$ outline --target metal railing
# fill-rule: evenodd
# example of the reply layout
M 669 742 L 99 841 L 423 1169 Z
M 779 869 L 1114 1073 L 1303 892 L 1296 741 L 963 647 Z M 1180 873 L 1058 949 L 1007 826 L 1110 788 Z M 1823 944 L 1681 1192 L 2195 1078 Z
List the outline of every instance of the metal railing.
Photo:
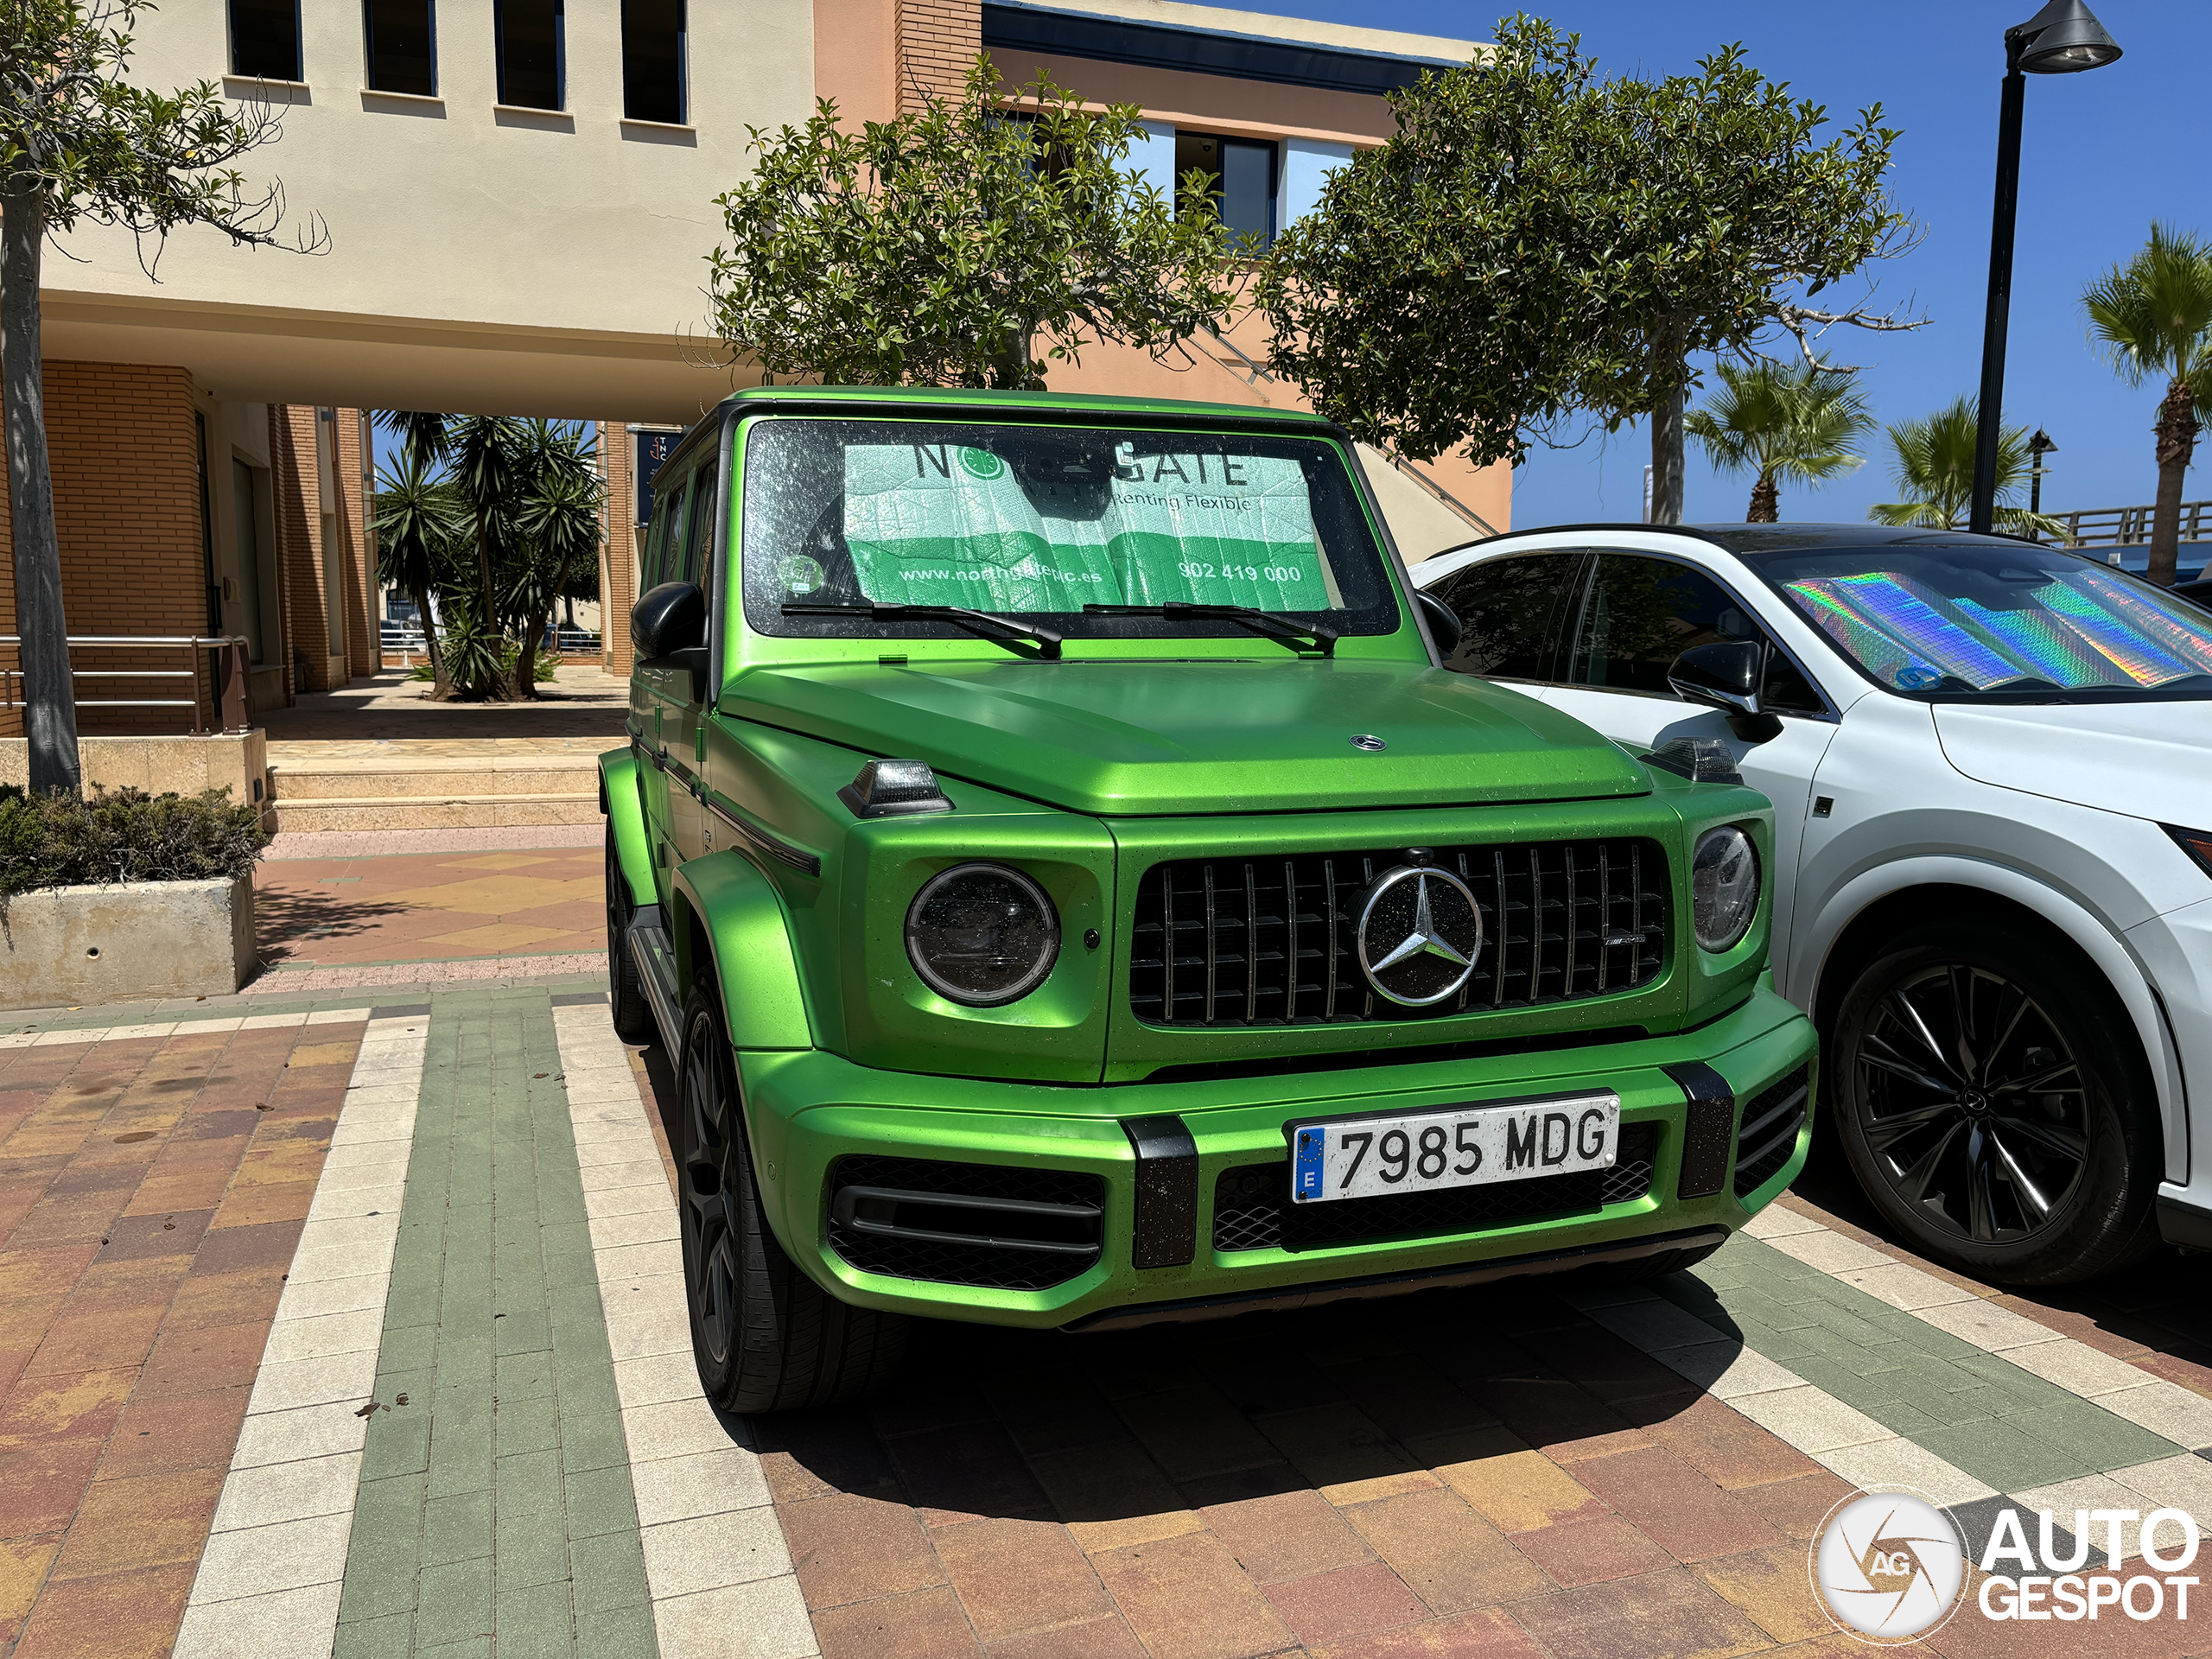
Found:
M 2086 510 L 2051 515 L 2065 526 L 2065 546 L 2123 546 L 2145 543 L 2150 540 L 2155 505 Z M 2212 499 L 2180 504 L 2180 541 L 2198 541 L 2212 536 Z
M 76 697 L 78 709 L 191 709 L 193 734 L 240 734 L 249 729 L 247 682 L 249 642 L 244 636 L 68 636 L 73 687 L 83 681 L 188 680 L 192 686 L 190 698 Z M 88 669 L 76 666 L 75 655 L 81 650 L 176 651 L 185 653 L 189 667 Z M 22 671 L 18 664 L 0 663 L 0 709 L 21 709 Z M 199 654 L 204 651 L 213 656 L 213 707 L 202 684 Z M 13 647 L 20 658 L 21 637 L 0 634 L 0 648 Z M 202 716 L 211 716 L 217 723 L 210 726 Z
M 594 655 L 601 651 L 601 637 L 597 632 L 563 625 L 550 631 L 549 640 L 541 640 L 542 648 L 550 643 L 550 648 L 563 655 Z M 386 621 L 380 626 L 380 647 L 384 652 L 400 654 L 425 654 L 428 648 L 425 634 L 419 626 Z

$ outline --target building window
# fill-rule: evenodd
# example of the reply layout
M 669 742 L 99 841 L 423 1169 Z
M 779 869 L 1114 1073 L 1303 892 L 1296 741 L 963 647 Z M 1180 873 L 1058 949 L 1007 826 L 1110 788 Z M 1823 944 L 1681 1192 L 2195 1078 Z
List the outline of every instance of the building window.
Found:
M 674 128 L 683 125 L 683 0 L 622 0 L 622 112 L 634 121 L 664 121 Z
M 1271 142 L 1243 139 L 1179 130 L 1175 139 L 1175 167 L 1179 195 L 1183 177 L 1194 169 L 1212 175 L 1209 194 L 1215 212 L 1233 232 L 1249 237 L 1261 247 L 1271 243 L 1274 231 L 1276 145 Z
M 564 108 L 564 29 L 563 0 L 495 0 L 498 99 L 504 105 L 556 111 Z
M 367 87 L 375 91 L 429 97 L 436 93 L 435 48 L 435 0 L 364 0 Z
M 239 76 L 294 82 L 303 80 L 297 0 L 229 0 L 231 37 L 231 73 Z

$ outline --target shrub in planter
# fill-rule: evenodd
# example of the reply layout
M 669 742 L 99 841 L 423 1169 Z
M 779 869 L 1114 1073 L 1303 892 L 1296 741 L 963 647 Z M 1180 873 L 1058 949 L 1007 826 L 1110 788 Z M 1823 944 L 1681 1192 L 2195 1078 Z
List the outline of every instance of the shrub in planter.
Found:
M 251 870 L 268 839 L 257 807 L 232 803 L 226 789 L 194 796 L 95 789 L 88 798 L 29 795 L 20 788 L 0 786 L 0 1007 L 30 1007 L 228 994 L 242 986 L 254 968 Z
M 227 787 L 190 796 L 95 788 L 85 798 L 60 794 L 35 797 L 11 784 L 0 786 L 0 903 L 21 892 L 66 886 L 233 878 L 249 874 L 269 839 L 257 807 L 232 801 Z

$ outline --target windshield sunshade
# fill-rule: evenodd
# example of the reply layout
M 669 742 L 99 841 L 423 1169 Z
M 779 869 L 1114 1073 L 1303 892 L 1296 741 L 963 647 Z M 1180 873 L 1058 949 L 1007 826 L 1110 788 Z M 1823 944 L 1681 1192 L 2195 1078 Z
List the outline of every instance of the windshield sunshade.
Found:
M 814 607 L 948 606 L 997 615 L 1046 618 L 1069 637 L 1250 636 L 1228 620 L 1180 613 L 1182 605 L 1242 607 L 1315 619 L 1337 633 L 1389 633 L 1399 625 L 1397 608 L 1338 451 L 1313 439 L 1024 426 L 783 419 L 758 423 L 747 439 L 743 560 L 748 620 L 766 633 L 943 633 L 944 625 L 911 618 L 841 620 Z M 1102 614 L 1096 607 L 1166 607 L 1171 613 Z
M 2067 552 L 2023 545 L 2018 550 L 1980 544 L 1916 546 L 1777 556 L 1754 561 L 1764 575 L 1876 683 L 1908 695 L 2005 696 L 2085 692 L 2103 696 L 2212 692 L 2212 615 L 2130 576 Z

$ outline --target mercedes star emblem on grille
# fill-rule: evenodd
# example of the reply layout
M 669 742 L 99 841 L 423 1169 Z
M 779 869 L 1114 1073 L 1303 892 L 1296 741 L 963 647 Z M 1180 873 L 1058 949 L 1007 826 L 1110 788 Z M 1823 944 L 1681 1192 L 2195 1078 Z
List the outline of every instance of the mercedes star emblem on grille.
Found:
M 1484 938 L 1481 912 L 1471 889 L 1455 875 L 1439 868 L 1398 866 L 1378 877 L 1358 906 L 1357 936 L 1358 962 L 1370 984 L 1384 999 L 1408 1007 L 1427 1007 L 1456 994 L 1471 976 Z
M 1351 735 L 1349 740 L 1352 747 L 1362 751 L 1370 753 L 1383 751 L 1388 746 L 1381 737 L 1370 734 L 1363 734 Z

